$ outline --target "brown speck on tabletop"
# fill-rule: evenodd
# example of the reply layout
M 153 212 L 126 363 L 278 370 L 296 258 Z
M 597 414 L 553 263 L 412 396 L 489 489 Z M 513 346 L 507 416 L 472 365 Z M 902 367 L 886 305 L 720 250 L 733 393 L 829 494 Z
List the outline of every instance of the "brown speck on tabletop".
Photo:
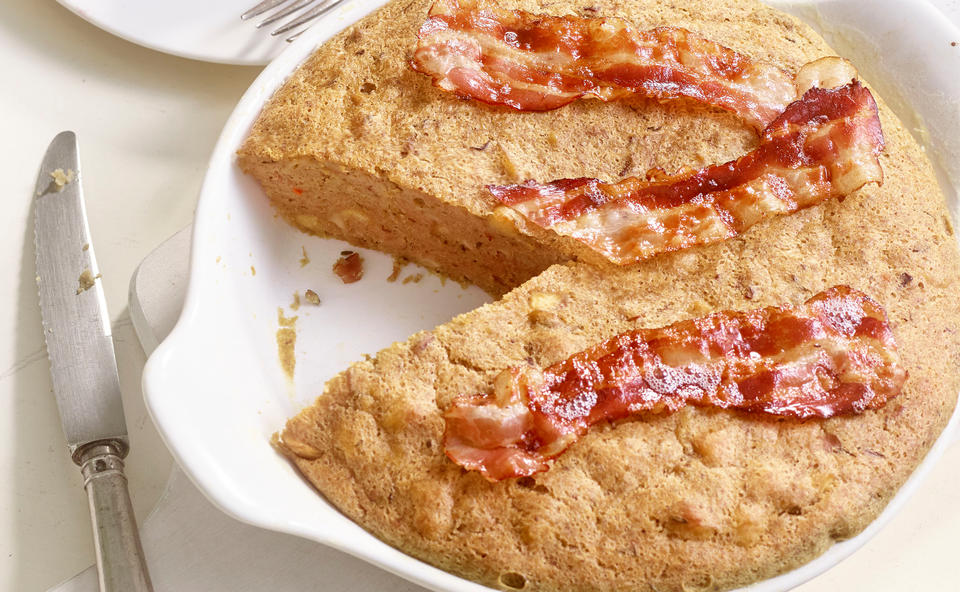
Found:
M 363 266 L 363 259 L 357 252 L 351 251 L 342 251 L 338 260 L 334 263 L 333 268 L 334 273 L 339 277 L 344 284 L 349 284 L 359 281 L 363 276 L 364 271 Z
M 291 310 L 295 311 L 299 310 L 301 304 L 301 300 L 299 292 L 293 292 L 293 300 L 289 307 Z
M 251 269 L 251 274 L 252 276 L 256 276 L 256 270 L 254 266 L 252 265 L 251 264 L 250 271 Z
M 304 298 L 307 303 L 314 306 L 318 306 L 321 304 L 321 300 L 316 292 L 310 289 L 307 289 L 304 294 Z
M 88 251 L 90 246 L 89 243 L 85 243 L 82 247 L 82 251 Z
M 301 269 L 302 268 L 309 264 L 311 260 L 310 259 L 304 246 L 301 247 L 302 255 L 299 261 Z

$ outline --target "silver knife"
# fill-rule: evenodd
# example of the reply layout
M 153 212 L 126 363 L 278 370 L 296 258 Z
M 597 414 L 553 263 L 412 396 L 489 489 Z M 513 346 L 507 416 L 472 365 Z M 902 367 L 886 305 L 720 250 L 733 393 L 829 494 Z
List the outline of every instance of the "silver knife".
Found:
M 110 323 L 88 226 L 83 198 L 76 134 L 67 130 L 56 136 L 48 148 L 39 172 L 34 199 L 37 278 L 44 333 L 50 361 L 53 384 L 64 431 L 74 462 L 81 467 L 92 518 L 101 592 L 152 592 L 123 469 L 123 460 L 129 449 Z

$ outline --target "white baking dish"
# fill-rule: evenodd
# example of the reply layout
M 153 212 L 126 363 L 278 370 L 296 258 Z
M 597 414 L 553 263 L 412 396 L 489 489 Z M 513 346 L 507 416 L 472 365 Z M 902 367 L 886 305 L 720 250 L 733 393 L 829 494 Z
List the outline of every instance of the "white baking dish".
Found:
M 183 313 L 174 331 L 150 358 L 143 375 L 143 391 L 159 430 L 180 465 L 212 502 L 237 519 L 265 528 L 294 534 L 338 548 L 434 590 L 489 590 L 420 562 L 379 541 L 344 516 L 317 494 L 269 444 L 271 434 L 320 392 L 324 381 L 354 361 L 422 328 L 430 328 L 487 300 L 477 288 L 463 288 L 428 275 L 421 283 L 386 283 L 391 264 L 386 256 L 367 252 L 367 277 L 359 283 L 344 287 L 330 272 L 330 264 L 345 244 L 301 235 L 274 216 L 256 184 L 237 170 L 234 155 L 264 102 L 315 46 L 381 5 L 383 0 L 353 1 L 319 24 L 269 65 L 242 98 L 225 127 L 211 159 L 195 217 L 190 281 Z M 773 2 L 813 24 L 842 55 L 847 55 L 925 144 L 936 165 L 957 223 L 957 192 L 960 187 L 960 85 L 956 75 L 956 50 L 949 45 L 960 33 L 926 2 L 895 0 Z M 823 572 L 859 548 L 893 516 L 958 433 L 956 413 L 949 426 L 883 514 L 859 536 L 836 545 L 819 558 L 791 572 L 746 588 L 752 592 L 785 591 Z M 283 307 L 286 315 L 299 314 L 296 381 L 287 381 L 277 362 L 277 307 Z M 289 310 L 294 291 L 316 290 L 323 300 L 322 306 Z M 313 263 L 301 267 L 301 247 L 305 247 Z

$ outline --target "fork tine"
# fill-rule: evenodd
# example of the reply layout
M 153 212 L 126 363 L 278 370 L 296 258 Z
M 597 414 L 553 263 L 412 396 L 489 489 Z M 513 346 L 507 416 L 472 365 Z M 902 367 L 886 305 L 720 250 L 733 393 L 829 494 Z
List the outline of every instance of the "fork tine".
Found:
M 257 16 L 282 3 L 287 2 L 287 0 L 264 0 L 241 15 L 241 20 L 245 20 Z
M 311 9 L 292 21 L 272 32 L 274 36 L 283 34 L 310 21 L 322 16 L 343 2 L 345 0 L 324 0 L 320 5 Z M 291 41 L 301 34 L 297 33 L 286 40 Z
M 258 29 L 275 22 L 315 2 L 317 0 L 295 0 L 286 7 L 279 10 L 263 21 L 256 25 Z
M 290 43 L 294 41 L 301 35 L 309 29 L 309 27 L 300 30 L 284 40 L 289 43 Z

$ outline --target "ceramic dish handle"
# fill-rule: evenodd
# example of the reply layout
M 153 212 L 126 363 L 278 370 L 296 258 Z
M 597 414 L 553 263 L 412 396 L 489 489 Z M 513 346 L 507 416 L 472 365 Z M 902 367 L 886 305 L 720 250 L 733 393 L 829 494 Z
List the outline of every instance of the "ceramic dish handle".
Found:
M 80 453 L 78 463 L 81 467 L 90 507 L 95 543 L 100 592 L 153 592 L 146 565 L 123 469 L 124 447 L 109 441 L 92 444 Z

